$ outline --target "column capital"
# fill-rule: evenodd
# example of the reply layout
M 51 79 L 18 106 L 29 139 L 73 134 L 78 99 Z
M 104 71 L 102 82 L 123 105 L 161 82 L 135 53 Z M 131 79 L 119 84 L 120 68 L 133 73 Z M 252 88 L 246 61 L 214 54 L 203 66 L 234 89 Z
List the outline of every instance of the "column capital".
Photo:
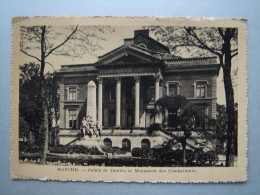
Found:
M 116 76 L 115 79 L 117 83 L 121 82 L 121 77 L 120 76 Z
M 135 82 L 139 83 L 140 81 L 140 76 L 134 76 Z
M 159 82 L 161 80 L 161 76 L 158 72 L 157 74 L 153 75 L 155 79 L 156 82 Z
M 97 77 L 97 80 L 99 84 L 103 84 L 103 77 Z

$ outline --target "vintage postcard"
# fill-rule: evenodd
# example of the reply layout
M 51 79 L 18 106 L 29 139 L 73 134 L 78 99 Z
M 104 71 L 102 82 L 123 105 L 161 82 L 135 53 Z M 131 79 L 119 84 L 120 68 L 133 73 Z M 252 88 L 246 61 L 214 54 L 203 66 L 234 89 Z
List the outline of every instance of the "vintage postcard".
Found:
M 11 139 L 11 179 L 59 180 L 66 181 L 145 182 L 185 182 L 243 182 L 247 180 L 247 31 L 247 19 L 231 19 L 168 17 L 15 17 L 12 22 L 13 27 L 12 46 Z

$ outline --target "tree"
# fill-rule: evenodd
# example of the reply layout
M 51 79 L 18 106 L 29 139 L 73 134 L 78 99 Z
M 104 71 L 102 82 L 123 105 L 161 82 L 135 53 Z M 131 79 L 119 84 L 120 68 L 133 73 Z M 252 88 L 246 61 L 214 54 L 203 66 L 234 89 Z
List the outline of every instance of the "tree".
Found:
M 20 66 L 19 94 L 19 127 L 20 135 L 24 134 L 24 130 L 26 130 L 22 124 L 28 124 L 29 126 L 29 132 L 31 132 L 34 136 L 37 143 L 41 143 L 42 142 L 42 138 L 41 133 L 39 130 L 41 127 L 43 118 L 42 105 L 42 100 L 40 91 L 38 90 L 40 86 L 41 81 L 39 73 L 40 67 L 40 66 L 34 63 L 30 63 Z
M 201 138 L 206 138 L 206 140 L 210 140 L 214 137 L 213 133 L 206 131 L 206 128 L 210 129 L 212 120 L 206 115 L 204 111 L 195 105 L 187 101 L 185 97 L 178 95 L 173 97 L 169 96 L 163 97 L 158 99 L 155 104 L 155 114 L 161 114 L 166 122 L 168 127 L 165 131 L 167 134 L 172 136 L 174 142 L 171 142 L 172 144 L 181 143 L 183 154 L 183 164 L 186 164 L 186 152 L 187 140 L 192 139 L 192 132 L 195 132 L 201 135 Z M 181 135 L 177 135 L 173 134 L 173 131 L 183 132 Z
M 24 65 L 20 66 L 20 71 L 21 71 L 20 75 L 19 100 L 20 100 L 19 105 L 19 113 L 20 117 L 19 122 L 20 126 L 19 131 L 20 129 L 20 135 L 29 134 L 25 132 L 27 131 L 32 132 L 35 137 L 38 144 L 41 144 L 43 140 L 42 137 L 41 127 L 43 118 L 42 103 L 43 100 L 41 95 L 40 90 L 36 90 L 41 86 L 41 79 L 39 74 L 40 66 L 34 63 L 24 64 Z M 58 82 L 58 77 L 56 73 L 47 73 L 45 77 L 44 83 L 44 87 L 46 94 L 47 109 L 48 111 L 49 128 L 57 124 L 52 124 L 53 121 L 57 121 L 59 112 L 59 105 Z
M 216 133 L 217 149 L 217 153 L 222 154 L 226 153 L 227 130 L 228 128 L 227 113 L 226 106 L 217 104 L 217 109 L 216 128 Z M 237 155 L 237 125 L 236 125 L 233 137 L 234 143 L 233 141 L 232 150 L 234 151 L 234 155 Z M 235 108 L 234 106 L 235 114 L 235 124 L 238 124 L 237 123 L 237 103 L 235 103 Z
M 231 156 L 234 154 L 232 147 L 234 141 L 233 137 L 235 130 L 235 125 L 234 94 L 232 82 L 232 78 L 231 74 L 232 68 L 232 59 L 238 55 L 238 28 L 229 28 L 197 27 L 176 27 L 168 26 L 166 27 L 156 26 L 154 27 L 149 27 L 154 33 L 159 41 L 166 43 L 170 48 L 172 52 L 174 52 L 175 56 L 179 54 L 183 54 L 183 51 L 190 53 L 194 56 L 217 56 L 219 60 L 220 65 L 223 71 L 223 75 L 224 85 L 225 91 L 228 123 L 227 134 L 227 143 L 226 162 L 226 166 L 230 166 L 231 162 L 230 161 Z
M 48 150 L 49 130 L 49 122 L 47 104 L 48 104 L 47 99 L 46 88 L 44 87 L 45 83 L 45 67 L 47 63 L 52 66 L 54 65 L 46 60 L 52 55 L 60 56 L 73 57 L 81 57 L 88 53 L 92 53 L 99 49 L 103 48 L 98 41 L 105 40 L 103 36 L 104 32 L 108 31 L 112 32 L 114 30 L 108 26 L 68 26 L 60 28 L 51 26 L 41 25 L 43 26 L 21 26 L 20 30 L 21 38 L 20 47 L 20 51 L 24 54 L 32 58 L 40 63 L 40 69 L 39 73 L 41 81 L 39 89 L 42 99 L 42 106 L 43 118 L 42 127 L 44 134 L 44 144 L 41 161 L 41 164 L 45 164 Z

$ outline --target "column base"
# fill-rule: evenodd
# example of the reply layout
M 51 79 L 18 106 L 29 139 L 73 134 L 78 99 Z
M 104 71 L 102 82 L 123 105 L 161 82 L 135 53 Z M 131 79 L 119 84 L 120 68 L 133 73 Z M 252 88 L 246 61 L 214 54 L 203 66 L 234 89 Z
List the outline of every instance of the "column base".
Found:
M 135 125 L 131 128 L 136 129 L 140 129 L 140 126 L 139 125 Z
M 121 125 L 118 125 L 114 126 L 114 129 L 121 129 L 123 127 Z

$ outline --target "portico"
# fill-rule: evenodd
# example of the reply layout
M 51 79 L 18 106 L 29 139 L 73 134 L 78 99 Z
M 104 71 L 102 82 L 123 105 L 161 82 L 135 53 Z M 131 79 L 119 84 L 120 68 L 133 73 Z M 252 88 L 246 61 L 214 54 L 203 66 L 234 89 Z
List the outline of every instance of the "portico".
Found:
M 117 76 L 104 75 L 100 75 L 97 79 L 98 83 L 98 118 L 98 123 L 100 127 L 108 128 L 123 129 L 137 129 L 146 127 L 146 119 L 145 114 L 147 108 L 153 109 L 154 103 L 160 96 L 160 81 L 161 77 L 160 73 L 149 74 L 138 74 L 124 75 L 120 74 Z M 147 87 L 146 80 L 152 81 Z M 159 118 L 155 117 L 156 122 L 159 122 Z M 105 84 L 106 91 L 103 90 L 104 86 L 104 82 Z M 114 116 L 113 110 L 115 110 L 115 117 Z M 149 96 L 146 92 L 150 92 Z M 150 91 L 146 88 L 149 87 Z M 110 113 L 105 115 L 104 113 Z M 115 118 L 115 122 L 113 122 L 114 118 Z M 103 99 L 104 95 L 106 97 Z

